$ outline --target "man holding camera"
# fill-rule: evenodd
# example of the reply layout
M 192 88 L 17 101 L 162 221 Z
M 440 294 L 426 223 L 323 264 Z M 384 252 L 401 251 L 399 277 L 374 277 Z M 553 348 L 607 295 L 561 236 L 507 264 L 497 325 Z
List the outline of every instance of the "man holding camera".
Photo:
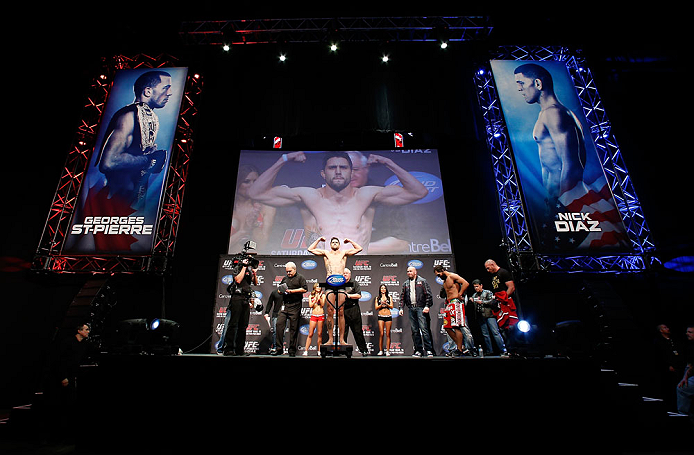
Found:
M 224 341 L 225 345 L 223 350 L 225 356 L 241 356 L 245 355 L 245 350 L 246 330 L 249 322 L 250 314 L 250 309 L 253 302 L 253 291 L 250 285 L 257 285 L 258 281 L 256 269 L 252 268 L 248 258 L 244 258 L 237 263 L 232 270 L 233 282 L 228 286 L 227 291 L 231 295 L 230 302 L 227 308 L 227 313 L 229 314 L 228 325 L 225 329 Z
M 287 322 L 289 320 L 289 341 L 287 349 L 290 357 L 296 356 L 298 342 L 303 294 L 307 292 L 308 287 L 306 279 L 301 275 L 297 273 L 296 264 L 288 261 L 285 265 L 286 276 L 282 280 L 278 288 L 279 292 L 283 295 L 283 303 L 279 313 L 276 325 L 276 344 L 277 350 L 273 355 L 283 355 L 284 333 Z

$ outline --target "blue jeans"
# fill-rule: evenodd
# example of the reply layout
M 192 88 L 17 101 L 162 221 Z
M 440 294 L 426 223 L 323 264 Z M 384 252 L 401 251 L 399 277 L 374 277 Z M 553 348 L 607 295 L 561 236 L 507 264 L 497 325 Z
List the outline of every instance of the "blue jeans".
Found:
M 229 321 L 231 316 L 231 311 L 227 308 L 224 325 L 220 338 L 216 346 L 216 349 L 218 353 L 222 353 L 224 350 L 224 346 L 227 329 L 229 325 Z
M 688 378 L 687 383 L 684 387 L 677 387 L 676 391 L 677 409 L 680 413 L 689 415 L 690 417 L 694 417 L 694 405 L 691 403 L 694 398 L 694 376 Z
M 415 350 L 425 354 L 429 351 L 434 352 L 432 341 L 432 335 L 430 327 L 430 317 L 428 313 L 423 313 L 423 307 L 409 307 L 409 319 L 412 332 L 413 341 Z
M 480 325 L 480 329 L 483 336 L 486 350 L 487 353 L 493 353 L 493 348 L 491 340 L 492 336 L 496 344 L 499 349 L 502 353 L 507 350 L 505 346 L 504 342 L 500 334 L 497 322 L 495 318 L 481 318 Z M 491 332 L 491 338 L 490 336 L 490 330 Z
M 271 349 L 273 349 L 277 348 L 276 343 L 276 329 L 277 317 L 275 316 L 270 316 L 270 321 L 271 343 Z

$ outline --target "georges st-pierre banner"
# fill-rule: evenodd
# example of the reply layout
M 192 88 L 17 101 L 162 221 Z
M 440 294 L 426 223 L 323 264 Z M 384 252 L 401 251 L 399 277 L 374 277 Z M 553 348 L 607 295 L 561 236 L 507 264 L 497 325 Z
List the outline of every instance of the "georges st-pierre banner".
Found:
M 354 256 L 348 259 L 347 266 L 351 271 L 351 279 L 359 284 L 362 296 L 359 302 L 362 318 L 362 327 L 367 347 L 372 355 L 378 352 L 380 331 L 374 301 L 381 284 L 385 285 L 394 302 L 391 331 L 391 354 L 396 355 L 412 355 L 413 342 L 407 307 L 401 317 L 397 311 L 403 286 L 408 278 L 406 272 L 409 265 L 417 269 L 418 275 L 428 281 L 432 293 L 433 305 L 430 311 L 430 326 L 434 348 L 439 355 L 448 351 L 450 342 L 443 328 L 443 311 L 445 301 L 439 295 L 443 283 L 434 274 L 433 267 L 438 264 L 451 271 L 456 271 L 452 255 L 418 255 L 401 256 Z M 259 256 L 258 276 L 259 284 L 253 287 L 255 298 L 261 301 L 263 308 L 262 312 L 252 308 L 246 334 L 245 351 L 252 354 L 268 354 L 273 340 L 271 327 L 264 317 L 270 295 L 286 275 L 285 266 L 290 260 L 296 264 L 298 273 L 306 278 L 308 287 L 312 289 L 315 282 L 323 283 L 327 280 L 323 258 L 314 256 L 283 257 L 271 256 Z M 221 255 L 219 260 L 210 352 L 216 353 L 224 327 L 227 308 L 231 299 L 227 288 L 232 279 L 233 255 Z M 307 340 L 311 310 L 308 305 L 308 292 L 304 296 L 299 324 L 298 355 L 302 354 Z M 317 338 L 314 334 L 308 355 L 317 355 Z M 349 332 L 347 341 L 357 350 L 353 335 Z M 285 347 L 289 342 L 289 334 L 285 333 L 284 339 Z M 327 335 L 324 325 L 324 340 Z
M 608 184 L 576 92 L 575 86 L 564 63 L 554 62 L 492 60 L 491 65 L 528 211 L 537 252 L 551 254 L 587 254 L 605 252 L 630 252 L 630 244 L 619 212 Z
M 151 252 L 156 229 L 160 205 L 187 75 L 187 68 L 171 68 L 119 70 L 115 76 L 100 124 L 95 148 L 92 153 L 62 253 L 91 255 L 96 254 L 126 254 L 145 255 Z
M 305 249 L 322 236 L 328 241 L 333 237 L 352 240 L 363 248 L 362 254 L 450 254 L 451 248 L 437 149 L 397 150 L 335 152 L 331 151 L 241 151 L 228 248 L 228 254 L 238 253 L 249 239 L 257 243 L 256 252 L 261 255 L 302 255 L 311 254 Z M 319 242 L 318 248 L 329 249 L 329 243 Z

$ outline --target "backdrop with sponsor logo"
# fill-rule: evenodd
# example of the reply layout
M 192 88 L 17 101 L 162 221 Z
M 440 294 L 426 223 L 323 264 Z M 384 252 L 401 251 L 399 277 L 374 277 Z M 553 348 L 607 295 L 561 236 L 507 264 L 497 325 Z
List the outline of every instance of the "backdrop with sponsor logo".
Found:
M 448 351 L 448 339 L 442 327 L 442 312 L 444 299 L 438 296 L 443 285 L 433 272 L 434 265 L 439 264 L 455 272 L 453 254 L 445 255 L 385 255 L 381 256 L 369 255 L 363 256 L 359 255 L 348 258 L 347 266 L 352 272 L 352 280 L 360 284 L 362 297 L 360 303 L 364 333 L 370 352 L 374 355 L 378 350 L 379 329 L 373 301 L 381 284 L 385 284 L 397 307 L 392 311 L 393 321 L 391 331 L 391 354 L 396 355 L 410 355 L 414 352 L 407 308 L 401 317 L 397 311 L 403 285 L 407 278 L 406 271 L 409 266 L 414 266 L 420 276 L 427 280 L 431 288 L 434 303 L 431 312 L 431 329 L 435 351 L 440 354 Z M 259 285 L 254 287 L 255 294 L 265 308 L 270 294 L 286 275 L 285 264 L 290 261 L 296 263 L 298 273 L 306 278 L 310 289 L 315 282 L 324 283 L 326 278 L 323 258 L 302 256 L 292 257 L 258 256 L 259 261 L 258 274 Z M 220 255 L 212 332 L 211 352 L 215 353 L 224 325 L 227 307 L 230 297 L 226 289 L 230 282 L 233 255 Z M 252 309 L 246 339 L 246 352 L 253 354 L 268 354 L 272 337 L 270 328 L 263 316 L 264 312 Z M 303 353 L 307 336 L 310 313 L 307 293 L 304 298 L 300 328 L 298 355 Z M 318 355 L 315 335 L 308 355 Z M 348 342 L 357 348 L 350 332 Z M 285 345 L 289 338 L 285 335 L 284 339 Z
M 239 167 L 232 211 L 232 223 L 227 253 L 232 254 L 240 252 L 245 242 L 252 239 L 256 244 L 256 252 L 260 255 L 294 256 L 311 254 L 305 249 L 317 238 L 324 236 L 327 240 L 334 236 L 355 240 L 364 249 L 363 254 L 389 255 L 394 254 L 448 254 L 452 253 L 437 149 L 398 149 L 371 151 L 345 151 L 352 164 L 352 170 L 342 170 L 342 180 L 333 186 L 324 159 L 334 152 L 320 151 L 285 152 L 274 150 L 246 150 L 240 152 Z M 409 176 L 414 178 L 417 195 L 411 198 L 395 197 L 380 197 L 372 200 L 365 196 L 379 189 L 394 186 L 404 187 L 402 181 Z M 265 181 L 265 187 L 276 189 L 272 196 L 262 199 L 258 196 L 258 181 Z M 340 199 L 326 196 L 325 186 L 340 188 Z M 329 249 L 329 245 L 320 242 L 319 248 Z M 336 212 L 335 216 L 327 215 L 332 208 Z M 338 223 L 335 219 L 348 218 Z
M 525 203 L 529 213 L 535 247 L 538 252 L 554 254 L 595 253 L 607 251 L 631 251 L 631 245 L 608 183 L 571 76 L 563 62 L 492 60 L 491 65 L 513 152 L 513 156 L 521 182 Z

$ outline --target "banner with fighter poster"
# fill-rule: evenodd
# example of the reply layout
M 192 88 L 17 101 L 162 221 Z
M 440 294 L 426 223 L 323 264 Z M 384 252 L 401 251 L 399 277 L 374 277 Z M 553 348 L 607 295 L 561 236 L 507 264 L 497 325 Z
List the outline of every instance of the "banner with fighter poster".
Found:
M 392 255 L 383 256 L 367 255 L 356 255 L 348 258 L 347 267 L 352 273 L 352 281 L 359 283 L 362 296 L 359 303 L 361 311 L 363 332 L 371 355 L 378 353 L 378 338 L 380 334 L 374 303 L 374 299 L 381 284 L 385 285 L 394 302 L 392 318 L 390 355 L 412 355 L 413 343 L 407 308 L 403 308 L 405 313 L 400 317 L 398 310 L 402 289 L 407 277 L 407 267 L 414 266 L 419 276 L 427 280 L 431 289 L 433 305 L 430 312 L 430 323 L 433 345 L 437 355 L 447 353 L 449 340 L 443 328 L 442 314 L 444 299 L 439 296 L 442 286 L 432 269 L 438 264 L 455 273 L 453 254 L 412 256 Z M 310 289 L 314 283 L 326 283 L 325 263 L 321 257 L 307 256 L 288 257 L 268 256 L 257 256 L 259 264 L 257 269 L 258 285 L 254 287 L 255 297 L 262 305 L 263 311 L 252 310 L 246 334 L 246 353 L 264 355 L 269 353 L 272 337 L 271 329 L 264 316 L 268 298 L 286 275 L 285 264 L 290 261 L 296 264 L 298 273 L 305 277 Z M 227 288 L 232 279 L 231 270 L 235 255 L 220 255 L 210 351 L 215 354 L 224 327 L 226 312 L 230 297 Z M 304 353 L 310 315 L 308 304 L 308 292 L 303 299 L 297 356 Z M 308 355 L 318 356 L 315 334 Z M 350 332 L 347 341 L 357 351 L 353 336 Z M 285 333 L 284 339 L 285 347 L 290 337 Z
M 167 67 L 159 69 L 141 68 L 120 70 L 116 72 L 99 128 L 96 146 L 91 155 L 62 253 L 78 255 L 116 255 L 123 254 L 146 255 L 151 253 L 158 222 L 162 196 L 188 72 L 187 68 Z
M 493 60 L 491 65 L 513 152 L 513 156 L 523 191 L 525 204 L 530 218 L 535 249 L 540 252 L 551 254 L 593 254 L 605 252 L 631 252 L 631 244 L 596 149 L 594 141 L 573 81 L 564 62 Z

